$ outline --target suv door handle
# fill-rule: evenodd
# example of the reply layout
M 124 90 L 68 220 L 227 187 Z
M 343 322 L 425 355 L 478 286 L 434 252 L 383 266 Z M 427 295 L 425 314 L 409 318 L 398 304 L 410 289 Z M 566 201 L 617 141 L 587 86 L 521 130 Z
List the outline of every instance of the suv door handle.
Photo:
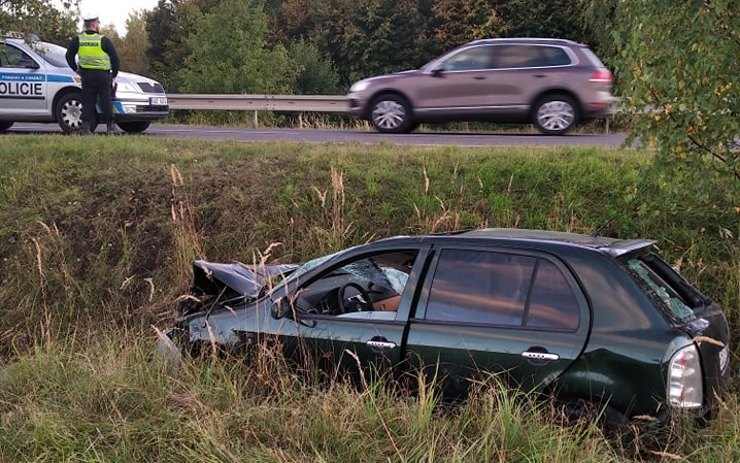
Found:
M 559 355 L 554 353 L 544 352 L 528 351 L 524 351 L 521 355 L 526 358 L 531 360 L 540 361 L 556 361 L 560 359 Z

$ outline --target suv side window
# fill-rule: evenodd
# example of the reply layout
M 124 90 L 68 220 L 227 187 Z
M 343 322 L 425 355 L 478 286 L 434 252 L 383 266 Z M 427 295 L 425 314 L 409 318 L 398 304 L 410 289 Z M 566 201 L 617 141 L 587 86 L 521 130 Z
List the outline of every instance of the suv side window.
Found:
M 457 71 L 474 70 L 491 69 L 491 47 L 485 46 L 478 46 L 465 49 L 446 59 L 442 64 L 442 68 L 446 71 Z
M 557 47 L 548 46 L 540 47 L 544 62 L 543 66 L 565 66 L 571 64 L 571 59 L 567 53 L 563 48 Z
M 12 68 L 23 67 L 20 63 L 26 63 L 33 62 L 29 55 L 28 55 L 21 50 L 9 44 L 4 44 L 0 50 L 0 67 L 7 68 Z
M 465 250 L 443 250 L 440 256 L 432 283 L 425 318 L 432 321 L 471 323 L 572 331 L 578 328 L 580 316 L 580 305 L 576 296 L 561 270 L 552 262 L 540 258 L 502 253 Z
M 532 257 L 514 255 L 502 253 L 465 250 L 443 250 L 440 256 L 431 287 L 426 313 L 426 320 L 466 322 L 512 326 L 522 326 L 525 310 L 526 298 L 536 260 Z
M 494 55 L 494 68 L 502 69 L 559 66 L 571 64 L 571 61 L 566 51 L 559 47 L 536 45 L 503 45 L 497 46 Z

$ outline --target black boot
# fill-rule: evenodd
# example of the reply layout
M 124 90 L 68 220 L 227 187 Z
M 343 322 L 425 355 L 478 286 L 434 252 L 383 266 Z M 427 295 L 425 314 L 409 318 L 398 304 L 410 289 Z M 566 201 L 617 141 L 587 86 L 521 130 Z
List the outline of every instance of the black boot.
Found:
M 91 131 L 89 123 L 86 122 L 82 122 L 79 129 L 79 135 L 90 135 Z
M 106 130 L 107 135 L 119 135 L 120 133 L 117 128 L 115 122 L 111 122 L 107 124 L 107 132 Z

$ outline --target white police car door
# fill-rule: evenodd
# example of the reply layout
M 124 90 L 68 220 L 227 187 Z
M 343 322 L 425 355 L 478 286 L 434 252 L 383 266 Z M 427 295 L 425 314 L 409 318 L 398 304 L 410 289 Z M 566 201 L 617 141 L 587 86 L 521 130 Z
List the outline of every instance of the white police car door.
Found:
M 46 113 L 46 106 L 45 102 L 47 90 L 46 77 L 42 63 L 38 62 L 22 50 L 9 43 L 0 43 L 0 112 L 4 115 L 12 115 L 17 114 L 21 116 L 42 115 Z

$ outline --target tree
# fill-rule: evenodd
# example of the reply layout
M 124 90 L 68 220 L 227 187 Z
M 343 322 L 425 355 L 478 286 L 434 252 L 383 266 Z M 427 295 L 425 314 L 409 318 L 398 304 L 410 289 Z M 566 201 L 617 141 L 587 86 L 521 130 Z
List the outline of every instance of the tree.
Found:
M 472 40 L 500 36 L 506 32 L 507 28 L 501 17 L 496 5 L 492 5 L 490 0 L 438 0 L 432 8 L 434 15 L 434 35 L 443 50 L 448 50 Z
M 196 25 L 213 7 L 219 4 L 220 0 L 159 0 L 158 4 L 146 17 L 146 32 L 150 42 L 147 48 L 146 55 L 149 61 L 152 75 L 163 83 L 168 91 L 176 93 L 182 89 L 181 70 L 184 63 L 191 50 L 187 42 L 188 37 L 195 31 Z
M 619 0 L 577 0 L 573 7 L 577 13 L 574 17 L 580 29 L 579 35 L 596 53 L 608 66 L 611 66 L 616 56 L 615 43 L 613 37 L 617 16 Z
M 15 31 L 23 33 L 32 33 L 38 35 L 42 40 L 65 45 L 77 31 L 77 11 L 79 0 L 64 0 L 60 2 L 55 2 L 51 0 L 0 0 L 0 32 Z M 60 5 L 55 7 L 55 3 Z
M 126 34 L 117 50 L 121 61 L 121 68 L 127 71 L 143 75 L 148 75 L 150 71 L 150 65 L 146 51 L 150 44 L 146 28 L 148 12 L 141 10 L 130 13 L 126 23 Z
M 529 37 L 562 38 L 576 40 L 581 40 L 579 22 L 581 12 L 577 3 L 572 0 L 551 0 L 544 2 L 540 0 L 499 0 L 497 8 L 508 28 L 507 35 L 517 37 Z
M 340 92 L 339 77 L 330 58 L 322 54 L 318 47 L 315 44 L 301 40 L 291 43 L 288 49 L 290 58 L 295 65 L 298 73 L 295 85 L 292 93 L 297 94 L 335 94 Z
M 707 165 L 732 176 L 740 182 L 740 69 L 737 62 L 740 51 L 740 11 L 737 7 L 737 0 L 688 0 L 681 2 L 670 0 L 624 0 L 619 4 L 616 37 L 619 59 L 616 71 L 621 75 L 622 92 L 631 110 L 638 118 L 632 137 L 658 149 L 658 163 L 664 168 L 677 167 L 695 174 L 695 179 L 701 179 Z
M 266 19 L 264 13 L 264 0 L 222 0 L 219 4 L 195 23 L 195 31 L 185 40 L 190 52 L 180 73 L 185 91 L 200 93 L 261 93 L 274 94 L 291 92 L 298 73 L 297 67 L 290 61 L 286 49 L 279 44 L 269 49 L 266 44 Z

